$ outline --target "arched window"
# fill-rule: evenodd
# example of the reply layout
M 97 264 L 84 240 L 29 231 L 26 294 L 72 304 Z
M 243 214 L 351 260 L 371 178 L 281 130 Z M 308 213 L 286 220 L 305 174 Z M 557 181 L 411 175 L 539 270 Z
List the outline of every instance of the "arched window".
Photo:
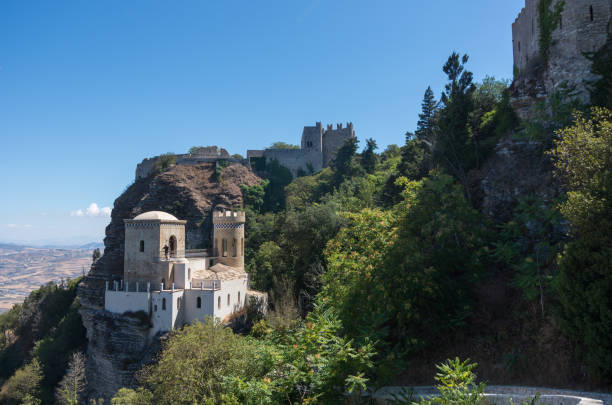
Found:
M 241 238 L 241 256 L 244 256 L 244 238 Z
M 594 20 L 594 12 L 593 7 L 591 4 L 589 7 L 590 17 L 590 21 L 593 22 Z
M 177 241 L 175 236 L 174 235 L 170 237 L 169 242 L 170 257 L 176 257 L 177 251 Z
M 166 298 L 162 298 L 162 310 L 166 310 Z
M 221 309 L 221 298 L 219 295 L 218 300 L 218 309 Z
M 222 255 L 223 257 L 227 257 L 227 241 L 226 239 L 222 239 Z
M 144 252 L 144 242 L 142 239 L 140 242 L 140 249 L 139 247 L 140 252 Z
M 227 305 L 230 306 L 230 294 L 227 294 Z
M 232 240 L 232 256 L 235 257 L 237 256 L 237 243 L 235 238 L 233 239 Z
M 201 308 L 201 297 L 197 297 L 197 308 Z

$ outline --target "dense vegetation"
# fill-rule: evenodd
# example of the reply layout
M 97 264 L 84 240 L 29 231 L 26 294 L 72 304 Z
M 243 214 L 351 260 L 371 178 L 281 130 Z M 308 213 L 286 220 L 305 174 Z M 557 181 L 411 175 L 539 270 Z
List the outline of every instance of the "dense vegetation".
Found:
M 425 92 L 416 132 L 406 134 L 403 146 L 391 145 L 379 154 L 375 140 L 369 138 L 360 152 L 357 138 L 348 140 L 338 151 L 332 165 L 315 174 L 306 167 L 296 179 L 276 161 L 258 161 L 255 169 L 267 178 L 261 184 L 242 188 L 247 216 L 245 261 L 254 288 L 269 292 L 271 307 L 267 315 L 251 317 L 251 332 L 243 337 L 211 320 L 173 332 L 154 363 L 140 371 L 138 389 L 121 389 L 112 404 L 229 404 L 336 403 L 342 399 L 355 401 L 364 390 L 388 383 L 414 358 L 472 330 L 478 307 L 478 292 L 490 279 L 501 280 L 513 293 L 505 303 L 514 322 L 525 324 L 536 334 L 544 324 L 573 343 L 574 354 L 587 364 L 593 380 L 605 384 L 612 380 L 612 324 L 611 223 L 612 113 L 604 108 L 589 108 L 574 101 L 570 89 L 551 96 L 530 121 L 520 121 L 509 105 L 508 83 L 488 77 L 477 84 L 467 68 L 468 57 L 453 53 L 442 67 L 448 81 L 438 101 L 429 87 Z M 67 295 L 61 307 L 39 318 L 37 327 L 27 327 L 29 301 L 0 317 L 2 332 L 3 379 L 11 376 L 1 392 L 6 403 L 26 401 L 25 394 L 47 401 L 65 370 L 70 353 L 83 344 L 83 332 L 77 328 L 72 296 Z M 544 197 L 534 194 L 518 195 L 503 216 L 484 213 L 481 184 L 486 163 L 494 157 L 494 147 L 503 139 L 536 145 L 536 158 L 546 163 L 555 176 L 556 193 Z M 471 364 L 456 359 L 438 366 L 441 397 L 440 403 L 476 403 L 483 386 L 475 384 Z M 74 282 L 65 287 L 44 287 L 38 295 L 73 291 Z M 24 342 L 18 356 L 13 348 L 13 334 Z M 497 339 L 496 331 L 478 330 L 485 339 Z M 509 371 L 519 355 L 509 358 L 506 366 Z M 70 330 L 76 340 L 68 345 L 66 332 Z M 48 356 L 51 346 L 61 356 Z M 20 390 L 22 397 L 9 397 Z M 41 381 L 30 386 L 23 382 Z
M 76 291 L 79 279 L 56 283 L 48 283 L 30 294 L 22 304 L 16 305 L 8 312 L 0 315 L 0 381 L 4 381 L 0 394 L 0 403 L 6 404 L 37 403 L 53 403 L 56 387 L 65 373 L 72 353 L 82 350 L 86 341 L 85 329 L 78 313 L 78 301 Z

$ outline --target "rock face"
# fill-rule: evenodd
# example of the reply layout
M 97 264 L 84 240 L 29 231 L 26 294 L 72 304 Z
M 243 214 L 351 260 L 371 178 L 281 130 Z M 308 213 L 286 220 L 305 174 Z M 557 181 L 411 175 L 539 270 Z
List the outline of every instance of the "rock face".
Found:
M 104 254 L 92 267 L 89 273 L 80 284 L 78 293 L 81 304 L 81 313 L 89 340 L 87 372 L 91 398 L 110 398 L 119 388 L 134 385 L 134 373 L 156 350 L 159 337 L 149 337 L 149 327 L 133 319 L 114 315 L 104 311 L 104 294 L 105 282 L 120 279 L 123 273 L 124 238 L 124 226 L 123 219 L 132 218 L 141 213 L 154 210 L 165 211 L 187 221 L 186 230 L 186 249 L 205 248 L 210 246 L 212 227 L 211 210 L 216 207 L 229 209 L 242 206 L 242 193 L 239 185 L 256 185 L 262 180 L 241 164 L 231 165 L 219 172 L 214 162 L 195 165 L 177 165 L 165 172 L 137 180 L 131 185 L 115 200 L 110 223 L 106 229 Z
M 518 202 L 520 196 L 535 196 L 545 202 L 550 202 L 560 192 L 559 187 L 554 180 L 550 161 L 547 156 L 542 154 L 542 144 L 533 141 L 518 139 L 508 136 L 497 144 L 494 155 L 488 159 L 482 170 L 482 179 L 480 185 L 482 193 L 482 199 L 481 208 L 484 213 L 496 219 L 504 222 L 511 219 L 514 208 Z

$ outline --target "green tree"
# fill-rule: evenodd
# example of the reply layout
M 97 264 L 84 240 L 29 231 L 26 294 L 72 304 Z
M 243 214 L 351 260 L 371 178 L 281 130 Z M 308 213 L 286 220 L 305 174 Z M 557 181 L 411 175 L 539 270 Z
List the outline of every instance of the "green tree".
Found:
M 266 193 L 264 197 L 264 201 L 263 208 L 265 212 L 271 211 L 275 212 L 284 209 L 285 205 L 285 187 L 290 184 L 293 178 L 291 171 L 281 164 L 275 158 L 266 164 L 266 175 L 269 182 L 266 188 Z
M 99 248 L 97 248 L 93 250 L 92 255 L 92 260 L 94 264 L 101 256 L 101 253 Z
M 300 149 L 300 146 L 286 143 L 281 141 L 277 141 L 270 145 L 269 149 Z
M 428 86 L 425 92 L 421 106 L 421 113 L 418 115 L 419 119 L 417 122 L 417 129 L 414 135 L 420 140 L 430 145 L 433 141 L 433 124 L 434 118 L 437 108 L 437 102 L 435 99 L 432 89 Z
M 18 405 L 27 400 L 32 401 L 33 398 L 40 398 L 40 388 L 42 377 L 42 372 L 41 367 L 37 359 L 34 359 L 15 372 L 4 384 L 0 392 L 0 401 L 5 404 L 10 405 Z
M 149 405 L 153 404 L 153 394 L 149 391 L 140 387 L 138 389 L 120 388 L 115 395 L 111 400 L 111 405 Z
M 442 108 L 437 115 L 434 131 L 433 156 L 434 162 L 440 165 L 461 182 L 467 197 L 471 200 L 467 174 L 473 159 L 473 145 L 469 129 L 469 117 L 474 107 L 472 96 L 476 88 L 473 82 L 473 74 L 464 68 L 469 59 L 467 55 L 461 56 L 454 51 L 442 68 L 449 80 L 441 97 Z
M 590 117 L 577 113 L 574 125 L 558 132 L 558 139 L 552 152 L 556 174 L 562 178 L 567 191 L 567 201 L 561 205 L 561 212 L 570 224 L 570 234 L 574 238 L 567 246 L 559 262 L 560 271 L 558 283 L 559 303 L 559 314 L 562 328 L 573 339 L 583 344 L 585 357 L 594 372 L 605 380 L 612 380 L 612 286 L 610 267 L 612 260 L 612 203 L 612 111 L 601 108 L 593 108 Z
M 357 151 L 358 141 L 357 137 L 352 137 L 345 140 L 344 144 L 337 150 L 335 158 L 330 165 L 334 171 L 335 177 L 335 185 L 338 186 L 346 179 L 352 177 L 360 172 L 359 168 L 354 160 Z
M 378 159 L 378 157 L 375 152 L 378 147 L 374 139 L 371 138 L 366 140 L 366 146 L 361 155 L 361 164 L 366 173 L 371 174 L 375 171 Z

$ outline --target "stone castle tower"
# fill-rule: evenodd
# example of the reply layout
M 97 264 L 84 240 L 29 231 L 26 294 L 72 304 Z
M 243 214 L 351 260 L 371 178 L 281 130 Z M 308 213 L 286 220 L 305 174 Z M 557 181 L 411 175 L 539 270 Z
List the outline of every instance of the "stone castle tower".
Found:
M 258 159 L 263 159 L 268 161 L 276 160 L 282 165 L 286 167 L 292 172 L 293 176 L 297 176 L 300 170 L 308 174 L 310 170 L 316 172 L 330 165 L 335 156 L 338 149 L 343 145 L 346 140 L 355 136 L 354 126 L 352 122 L 348 122 L 345 128 L 342 123 L 338 123 L 335 128 L 331 125 L 327 125 L 325 129 L 320 121 L 313 126 L 304 126 L 301 139 L 301 145 L 299 149 L 281 149 L 247 150 L 247 159 L 251 162 Z
M 540 34 L 538 7 L 539 0 L 526 0 L 525 5 L 512 25 L 513 51 L 515 78 L 511 89 L 513 105 L 521 117 L 528 115 L 528 108 L 536 101 L 542 100 L 551 95 L 564 83 L 574 86 L 579 98 L 584 102 L 589 100 L 588 82 L 596 78 L 590 71 L 591 63 L 583 54 L 597 51 L 605 44 L 612 29 L 612 0 L 566 0 L 557 27 L 552 33 L 548 62 L 544 61 L 540 54 L 539 44 Z
M 213 212 L 213 238 L 214 242 L 213 249 L 213 255 L 219 263 L 232 267 L 242 269 L 244 268 L 244 236 L 245 214 L 246 213 L 228 210 L 226 211 L 219 211 Z

